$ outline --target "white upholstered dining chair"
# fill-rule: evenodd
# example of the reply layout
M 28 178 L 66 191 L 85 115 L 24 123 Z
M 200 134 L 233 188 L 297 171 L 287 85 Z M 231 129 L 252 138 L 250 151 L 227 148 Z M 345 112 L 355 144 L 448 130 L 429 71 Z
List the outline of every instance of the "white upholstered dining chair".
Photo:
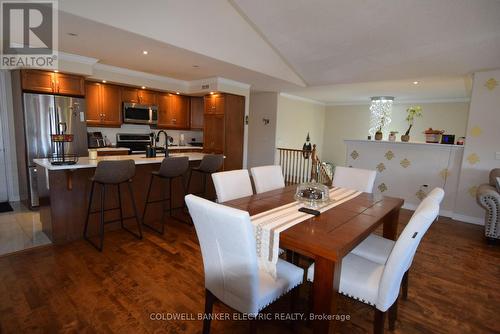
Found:
M 342 187 L 356 190 L 368 193 L 372 193 L 373 189 L 374 182 L 376 177 L 376 171 L 371 170 L 338 166 L 335 168 L 332 185 L 338 187 Z
M 248 196 L 253 195 L 253 191 L 249 175 L 247 169 L 242 169 L 240 170 L 236 170 L 214 173 L 213 172 L 212 177 L 216 193 L 217 199 L 219 203 L 228 201 L 239 198 Z
M 384 238 L 376 234 L 372 234 L 351 251 L 352 254 L 363 257 L 371 261 L 381 264 L 385 264 L 387 261 L 396 241 Z M 445 193 L 442 188 L 437 187 L 432 190 L 420 204 L 415 211 L 415 213 L 426 207 L 426 202 L 433 201 L 439 206 L 444 197 Z M 403 299 L 407 299 L 408 291 L 408 284 L 409 276 L 408 269 L 410 268 L 412 261 L 410 261 L 407 265 L 406 271 L 403 277 L 402 286 L 402 295 Z M 407 228 L 412 228 L 408 222 Z
M 285 187 L 285 183 L 281 168 L 281 166 L 277 165 L 271 165 L 265 166 L 255 167 L 251 168 L 251 172 L 255 187 L 256 193 L 262 193 L 268 191 Z
M 342 259 L 339 289 L 340 293 L 374 307 L 375 309 L 374 333 L 383 333 L 385 314 L 389 309 L 389 329 L 394 329 L 397 311 L 397 301 L 402 280 L 412 262 L 414 255 L 423 236 L 439 213 L 439 204 L 434 200 L 429 200 L 421 203 L 419 210 L 415 212 L 409 222 L 392 248 L 386 262 L 379 263 L 355 254 L 351 252 Z M 308 270 L 307 277 L 311 282 L 314 278 L 314 263 Z
M 273 278 L 270 274 L 258 268 L 256 249 L 256 241 L 248 212 L 221 205 L 193 195 L 187 195 L 185 199 L 197 233 L 202 253 L 205 277 L 205 291 L 206 295 L 205 308 L 206 315 L 203 326 L 203 333 L 209 333 L 210 327 L 210 321 L 208 316 L 212 313 L 213 303 L 216 299 L 238 311 L 255 315 L 278 298 L 302 283 L 304 270 L 292 264 L 279 259 L 277 265 L 277 279 Z

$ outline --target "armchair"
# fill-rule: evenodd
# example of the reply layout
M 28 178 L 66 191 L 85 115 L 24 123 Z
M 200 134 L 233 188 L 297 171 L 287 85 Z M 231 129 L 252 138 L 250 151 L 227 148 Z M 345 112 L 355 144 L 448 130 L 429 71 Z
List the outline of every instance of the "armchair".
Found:
M 489 243 L 493 243 L 496 239 L 500 239 L 500 190 L 496 179 L 500 177 L 500 168 L 492 169 L 489 175 L 489 184 L 483 184 L 479 186 L 476 197 L 478 204 L 486 210 L 485 221 L 485 235 Z

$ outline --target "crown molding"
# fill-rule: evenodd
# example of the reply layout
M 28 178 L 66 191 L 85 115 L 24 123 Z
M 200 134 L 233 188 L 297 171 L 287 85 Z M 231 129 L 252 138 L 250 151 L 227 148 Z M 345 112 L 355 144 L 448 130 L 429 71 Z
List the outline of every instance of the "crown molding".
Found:
M 99 60 L 99 59 L 68 53 L 60 51 L 58 51 L 59 59 L 61 60 L 74 62 L 92 66 L 96 64 Z
M 466 103 L 470 102 L 469 96 L 464 98 L 432 99 L 426 99 L 404 100 L 399 100 L 396 98 L 392 104 L 421 104 L 444 103 Z M 362 100 L 364 101 L 349 101 L 333 102 L 329 102 L 324 105 L 328 106 L 345 106 L 366 105 L 370 105 L 370 101 Z
M 189 82 L 187 81 L 172 78 L 164 76 L 157 75 L 145 72 L 137 71 L 105 64 L 97 63 L 94 66 L 94 70 L 105 71 L 129 76 L 143 79 L 147 79 L 165 83 L 179 85 L 187 88 Z
M 286 93 L 279 93 L 280 96 L 295 100 L 296 100 L 304 102 L 311 103 L 323 106 L 327 105 L 323 102 L 312 99 L 294 95 Z
M 245 89 L 250 89 L 251 85 L 249 84 L 244 83 L 221 77 L 217 77 L 217 82 L 220 83 Z

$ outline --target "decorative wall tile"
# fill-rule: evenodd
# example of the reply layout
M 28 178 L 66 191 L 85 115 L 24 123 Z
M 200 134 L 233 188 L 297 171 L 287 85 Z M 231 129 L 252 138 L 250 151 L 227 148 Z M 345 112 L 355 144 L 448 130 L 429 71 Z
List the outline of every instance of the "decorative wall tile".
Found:
M 393 159 L 395 155 L 394 154 L 391 150 L 389 150 L 384 154 L 386 155 L 384 155 L 387 160 L 391 160 Z
M 493 79 L 495 78 L 490 78 L 490 79 L 486 81 L 485 86 L 486 87 L 490 90 L 491 90 L 495 89 L 498 84 L 497 80 Z
M 472 137 L 478 137 L 482 134 L 482 130 L 479 126 L 475 126 L 471 128 L 469 132 Z
M 420 189 L 415 193 L 416 197 L 420 200 L 423 200 L 426 196 L 427 194 L 421 189 Z
M 376 167 L 376 168 L 380 173 L 384 171 L 386 168 L 384 164 L 385 163 L 379 163 Z
M 352 159 L 356 160 L 359 156 L 359 153 L 355 150 L 353 150 L 350 155 L 352 158 Z
M 404 168 L 408 168 L 411 164 L 411 163 L 407 158 L 403 158 L 405 159 L 401 160 L 400 165 Z
M 449 168 L 445 168 L 441 170 L 439 174 L 440 175 L 442 179 L 447 179 L 450 175 L 451 174 L 449 170 L 447 169 Z
M 385 183 L 381 183 L 378 187 L 378 189 L 380 192 L 384 192 L 388 190 L 388 188 Z
M 473 165 L 479 162 L 480 160 L 479 156 L 475 153 L 472 153 L 467 156 L 467 161 L 472 165 Z
M 468 190 L 469 195 L 474 198 L 475 198 L 477 193 L 478 187 L 479 186 L 471 186 Z

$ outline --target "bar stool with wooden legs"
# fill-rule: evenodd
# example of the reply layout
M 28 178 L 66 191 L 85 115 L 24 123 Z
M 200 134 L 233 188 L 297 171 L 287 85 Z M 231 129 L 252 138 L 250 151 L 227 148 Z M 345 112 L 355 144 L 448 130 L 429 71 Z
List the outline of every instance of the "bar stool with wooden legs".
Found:
M 203 188 L 202 192 L 198 193 L 194 193 L 192 194 L 197 195 L 207 199 L 207 188 L 206 184 L 207 182 L 207 175 L 211 175 L 213 173 L 217 172 L 222 167 L 224 160 L 224 156 L 221 154 L 209 154 L 204 156 L 199 166 L 190 169 L 190 173 L 188 178 L 187 191 L 188 193 L 189 191 L 192 174 L 194 172 L 201 173 L 202 177 Z
M 103 248 L 104 234 L 104 224 L 120 221 L 122 228 L 133 235 L 138 239 L 142 239 L 142 232 L 140 219 L 138 215 L 131 185 L 132 179 L 135 175 L 135 162 L 132 160 L 123 160 L 121 161 L 100 161 L 97 166 L 95 173 L 91 180 L 92 182 L 86 219 L 83 236 L 91 244 L 101 252 Z M 90 214 L 100 213 L 99 232 L 100 241 L 98 246 L 87 235 Z M 121 194 L 121 184 L 127 184 L 134 213 L 134 216 L 127 217 L 123 217 Z M 105 209 L 105 204 L 106 186 L 117 186 L 118 194 L 118 207 Z M 94 192 L 96 184 L 101 186 L 100 203 L 100 209 L 96 211 L 92 211 L 92 204 Z M 104 213 L 113 210 L 119 210 L 119 218 L 108 221 L 104 221 Z M 127 228 L 124 224 L 124 220 L 136 218 L 138 233 Z
M 184 222 L 183 220 L 172 215 L 173 210 L 184 208 L 185 204 L 183 206 L 174 208 L 173 205 L 172 183 L 174 179 L 182 177 L 182 182 L 184 193 L 182 196 L 183 199 L 186 194 L 186 192 L 184 176 L 189 167 L 189 157 L 166 157 L 162 162 L 159 171 L 155 172 L 152 172 L 143 213 L 143 224 L 147 227 L 159 233 L 163 234 L 165 230 L 165 214 L 168 210 L 169 217 Z M 165 203 L 167 201 L 169 202 L 169 206 L 166 210 L 164 206 L 162 209 L 161 230 L 149 224 L 145 224 L 145 217 L 147 210 L 149 204 L 161 202 Z M 164 188 L 162 199 L 156 200 L 150 200 L 151 188 L 155 177 L 167 180 L 168 186 Z

